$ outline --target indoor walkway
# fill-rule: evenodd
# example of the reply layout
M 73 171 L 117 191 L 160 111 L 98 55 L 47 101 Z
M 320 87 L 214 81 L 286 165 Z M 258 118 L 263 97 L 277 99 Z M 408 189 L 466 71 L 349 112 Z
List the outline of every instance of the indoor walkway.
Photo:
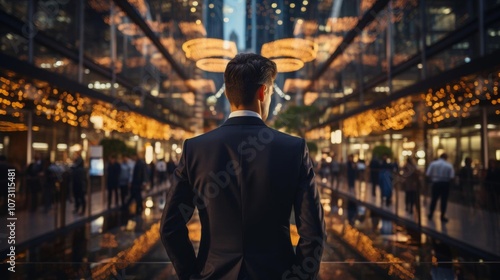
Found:
M 420 196 L 421 216 L 421 229 L 423 233 L 438 235 L 441 238 L 445 238 L 450 242 L 457 246 L 461 247 L 496 260 L 500 259 L 500 215 L 478 207 L 472 208 L 450 201 L 448 203 L 446 216 L 450 219 L 446 224 L 440 220 L 440 207 L 439 200 L 432 219 L 430 221 L 427 217 L 429 212 L 430 198 L 423 195 Z M 387 206 L 383 204 L 380 194 L 380 188 L 377 188 L 377 193 L 374 198 L 371 194 L 371 184 L 357 181 L 354 193 L 348 190 L 347 184 L 341 183 L 338 190 L 338 194 L 347 198 L 351 198 L 363 205 L 384 215 L 391 220 L 397 220 L 418 228 L 418 214 L 416 210 L 412 214 L 408 214 L 405 210 L 405 195 L 404 191 L 397 191 L 393 190 L 393 201 L 391 206 Z M 320 185 L 331 189 L 330 183 L 323 181 Z
M 91 220 L 101 215 L 107 211 L 107 191 L 104 195 L 99 191 L 93 191 L 90 202 L 88 196 L 86 196 L 87 202 L 87 207 L 91 206 L 91 211 L 90 216 L 87 209 L 85 215 L 81 215 L 73 213 L 74 204 L 66 200 L 65 219 L 65 226 L 58 228 L 56 224 L 59 217 L 56 217 L 56 205 L 52 205 L 52 207 L 46 214 L 41 207 L 32 213 L 27 210 L 19 211 L 15 213 L 16 220 L 16 247 L 19 248 L 24 246 L 39 238 L 56 230 L 60 229 L 62 230 L 85 220 Z M 162 185 L 158 185 L 147 191 L 142 192 L 143 199 L 149 196 L 157 194 L 165 190 L 169 187 L 168 182 Z M 0 252 L 6 250 L 10 245 L 6 242 L 1 241 L 0 244 Z M 1 239 L 8 238 L 3 228 L 0 237 Z M 5 221 L 8 217 L 2 216 L 0 219 Z

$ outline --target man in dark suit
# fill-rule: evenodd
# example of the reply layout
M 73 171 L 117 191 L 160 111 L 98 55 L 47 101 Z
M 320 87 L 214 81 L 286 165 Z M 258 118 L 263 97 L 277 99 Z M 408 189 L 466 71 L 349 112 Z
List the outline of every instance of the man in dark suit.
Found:
M 116 157 L 115 155 L 111 155 L 109 159 L 109 161 L 107 169 L 107 177 L 106 182 L 108 194 L 108 209 L 111 208 L 112 198 L 114 192 L 115 200 L 115 205 L 118 206 L 119 204 L 118 193 L 120 173 L 121 171 L 121 167 L 120 163 L 117 162 Z
M 263 121 L 268 117 L 273 85 L 277 72 L 275 63 L 259 55 L 253 54 L 239 54 L 229 62 L 224 75 L 227 97 L 230 103 L 232 112 L 226 122 L 220 127 L 203 135 L 185 141 L 182 156 L 174 173 L 173 183 L 161 220 L 161 239 L 180 279 L 315 279 L 318 273 L 325 236 L 323 212 L 314 180 L 313 168 L 304 139 L 290 136 L 267 127 Z M 186 224 L 193 214 L 197 207 L 202 227 L 199 251 L 197 257 L 189 239 Z M 290 215 L 293 207 L 300 239 L 295 252 L 290 239 Z

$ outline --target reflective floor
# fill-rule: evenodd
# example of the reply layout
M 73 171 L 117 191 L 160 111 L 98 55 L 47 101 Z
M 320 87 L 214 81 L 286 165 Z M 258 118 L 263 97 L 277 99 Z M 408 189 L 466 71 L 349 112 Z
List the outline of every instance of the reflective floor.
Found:
M 377 207 L 373 209 L 362 203 L 363 188 L 360 184 L 359 195 L 343 193 L 343 186 L 339 192 L 333 192 L 328 188 L 323 188 L 321 192 L 328 232 L 328 237 L 320 269 L 320 279 L 445 279 L 438 275 L 452 275 L 458 279 L 493 279 L 499 272 L 500 262 L 496 259 L 483 259 L 474 253 L 474 249 L 468 250 L 449 242 L 449 238 L 439 238 L 440 235 L 425 234 L 406 224 L 398 218 L 391 219 L 390 213 L 397 207 Z M 7 279 L 178 279 L 159 239 L 159 221 L 164 203 L 165 192 L 161 191 L 157 194 L 147 197 L 145 201 L 146 208 L 140 216 L 131 214 L 135 212 L 134 206 L 124 211 L 117 209 L 106 211 L 90 221 L 73 224 L 62 232 L 56 232 L 40 239 L 32 240 L 27 248 L 17 252 L 16 273 L 7 273 Z M 196 249 L 200 238 L 200 227 L 196 214 L 189 223 L 190 237 Z M 459 219 L 450 211 L 450 222 L 446 226 L 449 232 L 455 232 L 454 218 Z M 292 241 L 296 243 L 298 238 L 295 227 L 291 226 Z M 443 225 L 436 221 L 435 231 L 443 235 Z M 432 224 L 422 220 L 423 227 L 432 227 Z M 412 220 L 412 216 L 403 214 L 404 219 Z M 377 199 L 373 204 L 381 203 Z

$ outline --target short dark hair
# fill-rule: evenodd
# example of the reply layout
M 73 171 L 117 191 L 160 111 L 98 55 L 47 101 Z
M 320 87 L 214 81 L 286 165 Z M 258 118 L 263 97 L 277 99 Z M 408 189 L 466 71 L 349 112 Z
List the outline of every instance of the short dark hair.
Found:
M 255 98 L 255 94 L 258 88 L 263 85 L 270 85 L 277 74 L 277 68 L 275 63 L 269 59 L 257 54 L 251 53 L 243 53 L 235 56 L 227 65 L 224 75 L 226 95 L 230 103 L 237 106 L 242 105 L 250 105 Z

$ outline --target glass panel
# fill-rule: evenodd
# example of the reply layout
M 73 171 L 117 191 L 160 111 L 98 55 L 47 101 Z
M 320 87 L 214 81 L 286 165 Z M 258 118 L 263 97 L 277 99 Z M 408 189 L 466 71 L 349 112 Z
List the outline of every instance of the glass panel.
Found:
M 112 90 L 112 87 L 117 87 L 120 85 L 116 82 L 113 86 L 110 79 L 106 77 L 87 69 L 84 70 L 83 80 L 83 84 L 84 84 L 90 89 L 110 95 Z M 118 92 L 120 92 L 121 91 L 116 88 L 114 89 Z
M 375 87 L 368 89 L 365 90 L 365 100 L 370 100 L 372 101 L 388 96 L 390 92 L 389 93 L 390 90 L 388 81 L 385 81 L 381 83 L 376 85 Z
M 486 35 L 485 33 L 485 50 L 486 54 L 489 54 L 494 52 L 500 49 L 500 23 L 497 23 L 485 28 Z
M 475 35 L 455 44 L 450 48 L 439 53 L 428 60 L 426 65 L 427 69 L 427 73 L 428 77 L 436 75 L 447 70 L 452 69 L 465 63 L 468 63 L 477 56 L 478 52 L 477 43 L 478 45 L 477 33 Z
M 394 19 L 393 30 L 392 28 L 393 36 L 394 51 L 393 54 L 393 65 L 397 65 L 416 54 L 419 50 L 421 30 L 420 19 L 420 8 L 417 1 L 393 1 L 392 8 L 393 6 Z
M 90 1 L 92 2 L 85 1 L 84 34 L 84 55 L 96 63 L 110 68 L 111 60 L 110 29 L 109 25 L 103 20 L 107 17 L 109 23 L 109 0 L 100 0 L 98 1 Z
M 3 25 L 0 25 L 0 49 L 1 53 L 13 56 L 21 60 L 28 61 L 28 43 L 29 43 L 28 39 L 13 32 L 10 29 Z
M 0 0 L 0 10 L 1 10 L 18 18 L 22 20 L 23 21 L 27 21 L 28 19 L 28 5 L 29 1 L 7 0 Z
M 376 18 L 363 32 L 361 36 L 364 45 L 362 58 L 363 66 L 363 81 L 366 82 L 374 77 L 387 72 L 387 26 L 389 21 L 388 12 L 385 8 L 384 10 L 380 12 Z
M 392 81 L 393 90 L 394 92 L 414 84 L 422 79 L 422 70 L 423 66 L 419 63 L 418 65 L 410 68 L 402 73 L 395 76 Z
M 461 1 L 449 0 L 439 0 L 437 1 L 426 1 L 426 22 L 427 26 L 426 43 L 427 45 L 431 45 L 456 29 L 462 26 L 477 15 L 477 1 L 473 0 L 465 0 Z
M 140 77 L 141 69 L 145 68 L 146 62 L 146 58 L 142 56 L 133 43 L 133 39 L 132 37 L 121 32 L 117 31 L 116 33 L 117 39 L 117 61 L 115 64 L 116 73 L 124 78 L 128 81 L 137 86 L 140 82 Z
M 34 3 L 35 10 L 33 18 L 36 28 L 44 32 L 64 45 L 73 46 L 77 46 L 77 41 L 79 37 L 79 29 L 80 25 L 78 21 L 79 17 L 78 2 L 65 0 L 53 1 L 39 0 Z
M 78 72 L 78 64 L 68 58 L 65 57 L 60 54 L 41 45 L 35 44 L 34 53 L 34 62 L 35 66 L 63 75 L 70 79 L 77 80 Z

